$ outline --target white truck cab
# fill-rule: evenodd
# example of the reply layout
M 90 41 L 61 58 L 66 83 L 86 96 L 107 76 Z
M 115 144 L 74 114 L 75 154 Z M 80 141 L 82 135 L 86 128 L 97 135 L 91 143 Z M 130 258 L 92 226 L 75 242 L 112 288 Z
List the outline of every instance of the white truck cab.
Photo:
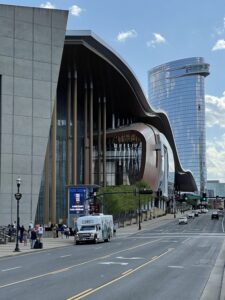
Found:
M 75 236 L 75 241 L 74 239 L 75 244 L 79 244 L 83 242 L 91 242 L 95 243 L 102 242 L 109 242 L 113 235 L 113 216 L 111 215 L 97 214 L 99 215 L 91 215 L 79 217 L 77 220 L 77 228 L 78 230 Z

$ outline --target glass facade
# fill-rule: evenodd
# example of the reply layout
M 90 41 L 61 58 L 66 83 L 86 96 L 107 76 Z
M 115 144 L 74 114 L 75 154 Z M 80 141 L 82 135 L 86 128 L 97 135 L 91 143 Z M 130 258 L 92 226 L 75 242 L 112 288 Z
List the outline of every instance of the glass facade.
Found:
M 145 142 L 139 135 L 133 133 L 126 132 L 118 134 L 114 134 L 107 138 L 106 143 L 106 182 L 107 186 L 122 185 L 131 185 L 136 183 L 140 179 L 140 175 L 142 162 L 142 157 L 143 153 L 142 149 Z M 98 178 L 100 175 L 100 185 L 104 184 L 103 183 L 103 179 L 102 164 L 100 166 L 100 170 L 98 170 L 98 154 L 97 143 L 94 143 L 94 155 L 93 159 L 94 167 L 94 183 L 99 185 Z
M 154 68 L 148 72 L 148 81 L 149 101 L 151 106 L 155 109 L 159 109 L 165 111 L 168 116 L 172 129 L 180 161 L 183 168 L 192 172 L 198 188 L 198 191 L 201 192 L 205 190 L 206 180 L 206 164 L 205 119 L 205 106 L 204 79 L 209 73 L 209 65 L 205 63 L 203 58 L 199 57 L 194 57 L 167 63 Z

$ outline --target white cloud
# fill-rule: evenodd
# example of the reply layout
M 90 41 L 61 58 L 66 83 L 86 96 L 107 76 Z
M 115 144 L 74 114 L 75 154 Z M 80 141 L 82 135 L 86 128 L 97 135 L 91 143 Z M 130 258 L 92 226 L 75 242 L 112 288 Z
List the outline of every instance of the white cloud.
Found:
M 137 37 L 137 32 L 133 29 L 125 32 L 120 32 L 117 36 L 117 41 L 122 42 L 123 42 L 130 38 L 134 38 Z
M 69 11 L 71 15 L 78 16 L 80 15 L 83 10 L 83 9 L 76 5 L 72 5 L 74 6 L 70 7 Z
M 211 140 L 207 140 L 206 147 L 207 167 L 207 178 L 210 179 L 214 179 L 222 181 L 220 182 L 225 182 L 225 168 L 223 167 L 225 164 L 225 134 L 218 139 Z
M 56 7 L 52 4 L 50 3 L 52 2 L 46 2 L 45 4 L 41 4 L 40 7 L 42 8 L 53 9 Z
M 221 50 L 225 49 L 225 40 L 223 39 L 219 39 L 221 40 L 218 40 L 214 46 L 213 45 L 212 51 Z
M 222 97 L 219 97 L 208 95 L 205 96 L 206 110 L 206 127 L 212 127 L 216 125 L 220 127 L 225 128 L 225 117 L 224 119 L 225 111 L 225 92 L 224 92 Z
M 147 47 L 153 47 L 153 48 L 157 45 L 155 44 L 159 44 L 166 43 L 166 39 L 159 33 L 153 33 L 154 38 L 150 41 L 147 41 Z
M 207 139 L 206 144 L 207 171 L 207 179 L 216 179 L 222 181 L 220 182 L 225 182 L 225 168 L 223 167 L 225 164 L 225 133 L 221 134 L 221 128 L 224 133 L 225 123 L 224 117 L 225 111 L 225 91 L 222 96 L 219 97 L 208 95 L 205 96 L 206 110 L 206 138 L 207 136 L 207 127 L 213 133 L 215 129 L 214 139 L 211 137 Z

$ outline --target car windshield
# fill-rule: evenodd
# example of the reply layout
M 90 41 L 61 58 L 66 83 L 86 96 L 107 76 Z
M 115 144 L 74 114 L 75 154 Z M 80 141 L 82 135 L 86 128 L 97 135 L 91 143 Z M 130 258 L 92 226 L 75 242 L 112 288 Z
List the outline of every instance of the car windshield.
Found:
M 95 230 L 95 226 L 93 225 L 89 225 L 85 226 L 82 226 L 80 229 L 80 231 L 86 231 Z

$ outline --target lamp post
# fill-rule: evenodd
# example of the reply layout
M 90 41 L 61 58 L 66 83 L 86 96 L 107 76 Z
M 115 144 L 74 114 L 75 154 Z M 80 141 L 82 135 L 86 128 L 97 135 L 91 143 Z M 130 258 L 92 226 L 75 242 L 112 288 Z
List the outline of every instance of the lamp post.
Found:
M 141 230 L 141 208 L 140 195 L 140 190 L 138 190 L 139 200 L 139 225 L 138 230 Z
M 19 242 L 19 232 L 20 226 L 19 209 L 19 200 L 21 199 L 22 195 L 20 192 L 21 179 L 19 176 L 16 181 L 17 183 L 17 193 L 15 194 L 15 198 L 17 201 L 17 223 L 16 240 L 16 246 L 14 251 L 16 252 L 20 252 L 19 245 L 18 240 Z

